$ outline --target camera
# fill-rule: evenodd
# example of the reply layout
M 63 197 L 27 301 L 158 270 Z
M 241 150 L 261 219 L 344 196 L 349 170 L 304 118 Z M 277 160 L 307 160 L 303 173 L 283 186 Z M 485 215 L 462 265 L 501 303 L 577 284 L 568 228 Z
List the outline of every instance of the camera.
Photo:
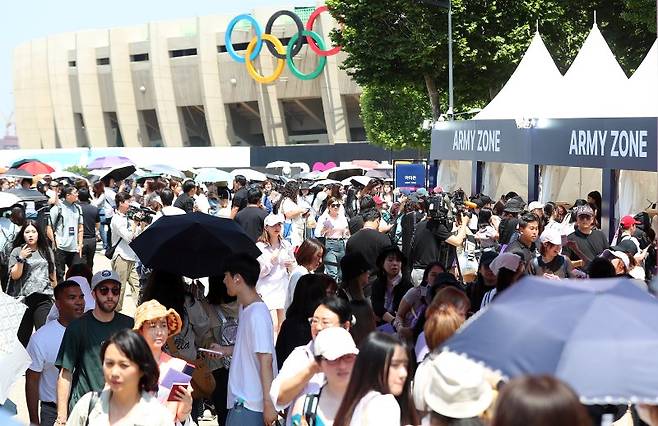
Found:
M 126 214 L 127 218 L 136 222 L 143 222 L 147 224 L 152 224 L 153 218 L 156 213 L 155 211 L 147 207 L 130 206 Z

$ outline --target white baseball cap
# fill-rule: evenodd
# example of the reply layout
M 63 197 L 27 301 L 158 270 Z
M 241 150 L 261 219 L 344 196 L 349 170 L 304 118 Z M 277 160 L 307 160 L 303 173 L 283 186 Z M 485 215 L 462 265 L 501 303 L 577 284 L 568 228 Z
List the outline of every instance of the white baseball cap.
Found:
M 543 204 L 538 201 L 532 201 L 528 206 L 528 211 L 532 212 L 532 210 L 538 209 L 542 209 L 544 208 L 544 204 Z
M 444 416 L 461 419 L 479 416 L 490 406 L 493 399 L 493 392 L 491 386 L 485 381 L 485 369 L 478 364 L 455 353 L 444 351 L 435 358 L 429 361 L 425 371 L 427 377 L 424 389 L 424 401 L 429 409 Z
M 330 361 L 333 361 L 345 355 L 352 354 L 357 355 L 359 351 L 354 342 L 353 338 L 347 330 L 341 327 L 330 327 L 320 331 L 313 342 L 314 352 L 315 357 L 320 356 Z
M 114 282 L 120 286 L 122 285 L 119 275 L 115 271 L 109 270 L 102 270 L 93 275 L 91 282 L 91 288 L 93 291 L 95 287 L 103 282 L 110 281 Z
M 628 255 L 624 252 L 607 249 L 602 252 L 601 257 L 605 258 L 609 260 L 613 260 L 615 258 L 621 260 L 627 269 L 629 268 L 630 262 Z
M 280 223 L 281 224 L 285 222 L 285 219 L 283 215 L 279 214 L 269 214 L 264 220 L 264 226 L 273 226 Z
M 494 274 L 497 275 L 502 267 L 511 271 L 516 271 L 518 268 L 521 261 L 521 257 L 515 254 L 511 253 L 501 253 L 492 261 L 489 267 Z
M 545 243 L 547 242 L 556 245 L 562 245 L 562 240 L 560 232 L 554 229 L 550 228 L 549 229 L 545 229 L 542 233 L 540 237 L 540 242 Z

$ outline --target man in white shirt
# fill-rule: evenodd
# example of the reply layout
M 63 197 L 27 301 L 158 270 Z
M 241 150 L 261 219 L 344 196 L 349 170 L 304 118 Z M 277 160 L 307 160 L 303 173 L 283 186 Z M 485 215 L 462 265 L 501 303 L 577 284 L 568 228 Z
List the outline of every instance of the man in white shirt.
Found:
M 168 188 L 163 188 L 160 193 L 160 200 L 163 206 L 161 210 L 154 216 L 153 222 L 163 216 L 182 215 L 187 213 L 180 208 L 172 206 L 175 196 L 174 191 Z
M 25 393 L 30 423 L 42 426 L 53 426 L 57 417 L 56 394 L 57 379 L 59 372 L 58 368 L 54 365 L 66 327 L 72 321 L 80 317 L 84 311 L 85 303 L 84 296 L 78 283 L 72 280 L 67 280 L 62 282 L 54 289 L 55 305 L 59 311 L 59 319 L 47 323 L 32 335 L 28 344 L 27 349 L 32 361 L 26 372 Z M 39 416 L 39 402 L 41 406 L 41 411 Z
M 122 191 L 115 196 L 116 210 L 111 222 L 112 238 L 112 246 L 116 246 L 115 252 L 111 262 L 112 270 L 118 273 L 121 281 L 121 292 L 116 310 L 118 312 L 121 310 L 125 292 L 126 284 L 130 285 L 132 294 L 137 296 L 139 289 L 139 278 L 136 269 L 137 256 L 129 245 L 131 241 L 138 236 L 144 228 L 145 224 L 144 222 L 137 223 L 129 219 L 126 214 L 129 208 L 132 197 L 129 193 Z
M 274 377 L 277 373 L 272 322 L 269 310 L 258 294 L 255 289 L 260 270 L 259 262 L 249 255 L 237 254 L 227 258 L 224 279 L 228 294 L 237 298 L 240 308 L 237 334 L 234 348 L 212 344 L 210 348 L 226 355 L 233 355 L 229 375 L 227 398 L 227 406 L 229 412 L 225 426 L 253 426 L 269 425 L 275 422 L 278 416 L 269 394 L 270 388 Z

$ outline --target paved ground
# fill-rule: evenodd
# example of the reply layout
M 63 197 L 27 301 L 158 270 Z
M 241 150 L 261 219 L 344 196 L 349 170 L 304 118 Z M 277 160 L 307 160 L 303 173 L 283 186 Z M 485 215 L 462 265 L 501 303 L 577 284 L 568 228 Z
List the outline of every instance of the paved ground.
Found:
M 10 399 L 18 406 L 18 415 L 14 418 L 23 424 L 28 425 L 29 421 L 24 391 L 25 382 L 23 377 L 15 383 L 10 393 Z M 110 268 L 110 262 L 101 252 L 97 252 L 94 262 L 94 272 L 104 269 Z M 135 309 L 135 299 L 126 292 L 122 313 L 133 316 Z M 217 421 L 201 421 L 200 424 L 204 426 L 217 425 Z

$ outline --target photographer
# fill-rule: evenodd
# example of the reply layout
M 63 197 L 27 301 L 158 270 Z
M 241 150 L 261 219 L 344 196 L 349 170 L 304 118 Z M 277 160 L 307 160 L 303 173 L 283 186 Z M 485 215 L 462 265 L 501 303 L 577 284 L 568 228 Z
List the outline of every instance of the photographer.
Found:
M 452 268 L 456 255 L 456 247 L 461 246 L 467 235 L 468 217 L 461 212 L 454 224 L 449 215 L 452 206 L 441 195 L 428 199 L 428 216 L 417 224 L 412 241 L 410 259 L 413 265 L 412 274 L 412 279 L 416 285 L 421 282 L 424 271 L 428 264 L 437 261 L 448 271 Z M 456 225 L 457 231 L 455 236 L 452 232 Z
M 113 270 L 118 273 L 121 283 L 121 292 L 116 310 L 120 311 L 122 308 L 126 284 L 130 284 L 132 293 L 136 298 L 139 287 L 139 280 L 135 266 L 138 259 L 137 256 L 128 244 L 141 233 L 145 226 L 145 222 L 137 222 L 129 219 L 127 215 L 132 197 L 130 194 L 122 191 L 116 194 L 115 200 L 117 208 L 111 222 L 112 238 L 112 247 L 116 247 L 115 248 L 111 264 Z
M 83 217 L 81 209 L 77 204 L 78 200 L 78 190 L 73 186 L 68 186 L 63 189 L 60 196 L 64 199 L 50 209 L 50 225 L 55 237 L 56 248 L 55 257 L 57 282 L 61 282 L 64 277 L 66 268 L 76 263 L 80 262 L 83 244 Z

